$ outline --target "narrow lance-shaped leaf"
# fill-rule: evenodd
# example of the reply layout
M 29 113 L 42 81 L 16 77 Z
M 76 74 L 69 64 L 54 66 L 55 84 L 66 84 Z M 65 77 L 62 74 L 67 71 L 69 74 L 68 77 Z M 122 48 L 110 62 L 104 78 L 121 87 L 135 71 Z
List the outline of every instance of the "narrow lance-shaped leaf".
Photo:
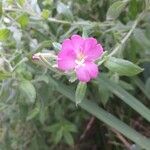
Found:
M 116 95 L 122 100 L 126 103 L 136 111 L 140 114 L 143 116 L 141 117 L 143 117 L 149 121 L 150 121 L 150 110 L 145 106 L 138 100 L 130 94 L 120 86 L 115 83 L 112 81 L 111 81 L 107 78 L 101 74 L 101 77 L 97 80 L 99 83 L 100 84 L 102 83 L 103 84 L 113 93 Z
M 81 102 L 83 103 L 79 103 L 79 107 L 80 106 L 91 114 L 93 115 L 111 127 L 117 130 L 125 136 L 133 141 L 139 145 L 143 148 L 147 150 L 149 150 L 150 144 L 150 140 L 143 136 L 127 125 L 118 119 L 114 116 L 107 112 L 96 104 L 94 102 L 84 99 L 85 100 Z M 72 101 L 75 102 L 75 100 L 74 91 L 73 91 L 69 88 L 63 84 L 59 82 L 59 83 L 56 81 L 54 81 L 56 85 L 58 85 L 60 86 L 56 86 L 58 91 L 67 97 Z
M 133 76 L 143 71 L 143 69 L 138 66 L 127 60 L 122 59 L 113 57 L 111 57 L 105 62 L 104 66 L 105 65 L 110 71 L 118 73 L 120 75 Z
M 148 82 L 146 82 L 145 86 L 144 84 L 139 78 L 135 78 L 135 76 L 132 80 L 138 87 L 148 99 L 149 101 L 150 99 L 150 87 L 147 87 L 148 86 Z M 150 82 L 149 85 L 150 86 Z M 149 90 L 149 91 L 148 92 L 148 90 Z
M 61 138 L 62 140 L 63 132 L 63 128 L 59 128 L 61 129 L 58 129 L 54 137 L 54 142 L 56 145 L 59 141 L 60 143 Z
M 109 99 L 111 93 L 110 92 L 107 87 L 103 84 L 102 84 L 98 86 L 100 87 L 98 89 L 99 97 L 99 98 L 101 102 L 104 106 L 106 105 Z
M 87 85 L 87 84 L 83 82 L 79 82 L 77 86 L 77 88 L 75 94 L 76 105 L 79 105 L 77 104 L 82 103 L 80 102 L 84 99 L 86 91 Z
M 121 1 L 122 0 L 118 1 L 112 4 L 109 8 L 107 12 L 106 19 L 109 20 L 115 20 L 120 14 L 124 9 L 125 8 L 128 1 L 129 0 L 123 0 Z
M 150 77 L 149 77 L 146 82 L 145 86 L 145 90 L 146 92 L 149 96 L 148 96 L 150 100 L 150 78 Z

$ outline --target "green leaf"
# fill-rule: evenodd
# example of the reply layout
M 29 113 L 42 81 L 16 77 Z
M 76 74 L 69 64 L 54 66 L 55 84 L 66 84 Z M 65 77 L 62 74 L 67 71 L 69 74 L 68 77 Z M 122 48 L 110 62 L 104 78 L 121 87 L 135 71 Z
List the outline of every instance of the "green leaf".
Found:
M 35 102 L 36 96 L 36 92 L 35 88 L 31 82 L 27 80 L 22 80 L 19 85 L 19 88 L 21 93 L 25 98 L 27 103 L 29 104 L 33 104 Z
M 135 19 L 136 15 L 137 17 L 138 9 L 138 4 L 137 0 L 130 0 L 129 7 L 129 15 L 131 19 Z
M 50 132 L 52 133 L 57 131 L 60 127 L 60 123 L 56 123 L 48 127 L 45 127 L 44 129 L 45 131 Z
M 64 133 L 64 138 L 67 144 L 71 145 L 71 147 L 74 143 L 74 141 L 72 136 L 69 132 L 65 132 L 67 133 Z
M 53 0 L 45 0 L 41 3 L 45 6 L 48 5 L 52 5 L 53 4 Z
M 54 137 L 54 141 L 56 145 L 59 141 L 60 143 L 61 138 L 62 140 L 63 133 L 63 129 L 61 128 L 58 130 L 57 131 L 54 135 L 56 135 Z
M 17 22 L 22 26 L 20 27 L 24 28 L 28 25 L 29 21 L 29 19 L 28 14 L 25 13 L 20 16 L 19 17 L 17 20 Z
M 3 28 L 5 29 L 0 29 L 0 41 L 4 41 L 8 39 L 10 35 L 10 33 L 11 33 L 9 29 Z
M 46 9 L 44 9 L 41 14 L 41 15 L 44 19 L 48 19 L 49 15 L 50 15 L 50 11 Z
M 3 5 L 2 7 L 2 2 L 0 2 L 0 18 L 2 17 L 3 11 L 3 7 L 2 9 Z
M 39 114 L 40 110 L 39 106 L 37 106 L 30 112 L 29 113 L 26 120 L 28 121 L 33 119 L 34 118 Z
M 105 85 L 101 84 L 100 86 L 99 84 L 98 92 L 99 90 L 99 95 L 101 103 L 105 106 L 107 103 L 109 99 L 110 95 L 110 93 L 108 89 Z
M 77 129 L 75 125 L 67 120 L 64 120 L 63 123 L 63 128 L 64 132 L 77 132 Z
M 71 132 L 77 132 L 77 129 L 75 125 L 74 124 L 70 124 L 67 126 L 67 130 Z
M 133 76 L 143 71 L 143 69 L 138 66 L 127 60 L 122 59 L 113 57 L 111 57 L 105 62 L 104 66 L 105 65 L 110 71 L 118 73 L 120 75 Z
M 0 69 L 0 81 L 8 78 L 11 77 L 11 74 L 7 72 L 1 71 Z
M 49 83 L 49 79 L 48 76 L 44 75 L 39 76 L 36 80 L 38 81 L 42 81 L 48 84 Z
M 134 90 L 133 86 L 130 84 L 124 81 L 120 80 L 119 81 L 120 86 L 127 90 Z
M 83 82 L 79 82 L 76 89 L 75 95 L 76 105 L 78 105 L 80 103 L 82 103 L 80 102 L 84 99 L 86 91 L 87 85 L 87 84 Z
M 149 48 L 150 46 L 149 40 L 146 35 L 144 30 L 140 29 L 138 29 L 138 28 L 134 30 L 133 35 L 134 38 L 136 42 L 138 42 L 141 47 L 145 49 Z
M 150 76 L 146 81 L 145 88 L 145 92 L 148 94 L 146 94 L 149 99 L 150 99 Z
M 123 1 L 118 1 L 113 3 L 109 8 L 107 12 L 106 19 L 109 20 L 115 20 L 125 8 L 127 4 L 128 0 L 121 0 Z
M 127 125 L 108 112 L 103 109 L 96 104 L 92 101 L 90 101 L 85 99 L 78 105 L 80 106 L 88 112 L 102 121 L 111 127 L 117 130 L 125 136 L 133 141 L 139 145 L 143 148 L 147 150 L 149 150 L 150 144 L 150 140 L 145 137 Z M 59 83 L 56 81 L 54 81 L 57 86 L 58 83 L 57 89 L 60 93 L 67 97 L 68 97 L 68 99 L 74 102 L 75 102 L 75 98 L 74 91 L 73 92 L 70 88 L 59 82 Z
M 150 82 L 148 82 L 148 79 L 145 85 L 144 84 L 139 78 L 134 78 L 136 77 L 132 78 L 132 80 L 138 87 L 149 100 L 150 100 Z M 148 86 L 149 86 L 149 87 L 148 88 Z
M 135 144 L 134 144 L 129 148 L 132 150 L 141 150 L 143 149 L 139 146 Z
M 149 121 L 150 121 L 150 110 L 145 106 L 138 100 L 127 92 L 127 91 L 123 89 L 123 88 L 112 81 L 111 81 L 103 75 L 101 73 L 101 77 L 97 79 L 99 80 L 98 81 L 100 85 L 103 84 L 113 93 L 117 96 L 127 104 L 140 114 L 143 116 L 141 117 L 143 117 Z
M 17 3 L 21 6 L 23 6 L 24 5 L 26 0 L 17 0 Z

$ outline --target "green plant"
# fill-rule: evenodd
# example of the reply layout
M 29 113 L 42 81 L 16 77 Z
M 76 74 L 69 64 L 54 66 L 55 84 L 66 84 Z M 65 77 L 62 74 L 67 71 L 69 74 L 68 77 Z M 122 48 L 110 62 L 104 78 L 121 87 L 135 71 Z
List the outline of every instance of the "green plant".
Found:
M 13 149 L 34 149 L 38 150 L 55 149 L 62 149 L 68 145 L 68 149 L 75 148 L 81 149 L 78 139 L 83 131 L 84 122 L 90 118 L 90 114 L 102 121 L 97 123 L 98 125 L 104 122 L 107 130 L 108 139 L 114 142 L 112 149 L 122 149 L 121 145 L 131 149 L 138 149 L 138 147 L 148 150 L 150 146 L 150 141 L 147 134 L 142 135 L 141 131 L 135 131 L 135 127 L 131 124 L 131 120 L 136 120 L 136 118 L 142 118 L 141 124 L 146 128 L 149 123 L 150 119 L 149 101 L 150 97 L 149 90 L 150 80 L 149 76 L 150 46 L 149 42 L 150 36 L 149 13 L 150 4 L 149 0 L 132 0 L 114 1 L 110 0 L 106 1 L 86 0 L 78 1 L 68 0 L 57 1 L 49 0 L 35 0 L 31 1 L 25 0 L 2 0 L 0 3 L 0 66 L 0 149 L 6 150 Z M 103 46 L 106 51 L 101 59 L 96 62 L 101 68 L 101 72 L 98 78 L 85 85 L 77 82 L 72 74 L 67 75 L 63 72 L 60 72 L 54 67 L 57 54 L 60 49 L 62 41 L 74 34 L 79 34 L 85 37 L 95 37 Z M 119 146 L 115 143 L 121 143 L 116 139 L 114 129 L 129 140 L 129 146 L 124 143 Z M 101 144 L 101 148 L 108 150 L 108 144 L 104 133 L 100 137 L 96 137 L 96 140 L 105 142 Z M 37 60 L 31 58 L 37 54 L 41 57 Z M 75 102 L 78 104 L 76 108 Z M 95 144 L 100 146 L 98 142 Z M 148 130 L 144 129 L 145 133 Z

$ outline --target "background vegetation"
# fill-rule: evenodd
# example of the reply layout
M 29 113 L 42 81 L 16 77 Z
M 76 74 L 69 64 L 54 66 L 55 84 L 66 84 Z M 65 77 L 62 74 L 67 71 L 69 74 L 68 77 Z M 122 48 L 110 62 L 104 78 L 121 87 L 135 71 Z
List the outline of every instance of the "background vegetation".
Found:
M 67 149 L 86 150 L 119 150 L 128 149 L 133 150 L 150 149 L 150 128 L 149 124 L 150 118 L 150 111 L 148 108 L 150 105 L 150 20 L 150 0 L 49 0 L 1 0 L 0 3 L 0 96 L 0 150 L 63 150 Z M 32 55 L 39 52 L 53 52 L 57 54 L 60 48 L 60 43 L 65 39 L 76 33 L 85 37 L 90 36 L 95 37 L 103 46 L 106 52 L 106 57 L 102 58 L 100 67 L 101 73 L 98 78 L 88 83 L 85 97 L 77 108 L 75 103 L 75 90 L 79 81 L 72 83 L 68 81 L 68 77 L 59 74 L 45 66 L 32 60 Z

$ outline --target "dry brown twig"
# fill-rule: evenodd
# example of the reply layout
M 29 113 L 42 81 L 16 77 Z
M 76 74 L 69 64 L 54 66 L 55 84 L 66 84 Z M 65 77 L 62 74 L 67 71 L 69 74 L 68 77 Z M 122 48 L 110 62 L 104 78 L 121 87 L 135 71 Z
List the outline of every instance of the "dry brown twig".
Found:
M 116 130 L 115 129 L 111 129 L 116 135 L 116 136 L 125 146 L 128 150 L 131 150 L 131 146 L 129 142 Z
M 89 130 L 92 126 L 93 122 L 94 122 L 95 118 L 96 117 L 92 116 L 87 124 L 87 125 L 83 133 L 80 137 L 79 141 L 83 140 Z

